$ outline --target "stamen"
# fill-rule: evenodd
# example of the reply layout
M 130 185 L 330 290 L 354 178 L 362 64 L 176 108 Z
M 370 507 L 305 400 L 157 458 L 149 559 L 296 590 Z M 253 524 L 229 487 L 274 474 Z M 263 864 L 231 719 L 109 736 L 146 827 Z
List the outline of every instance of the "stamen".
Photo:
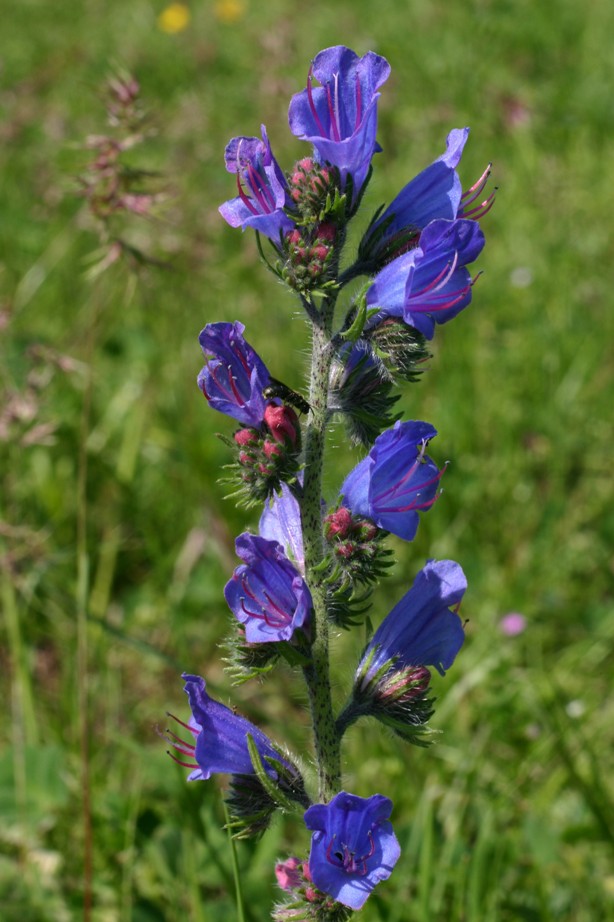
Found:
M 260 214 L 253 204 L 251 200 L 246 194 L 242 186 L 240 176 L 237 171 L 237 183 L 238 193 L 239 197 L 243 203 L 254 216 Z
M 479 205 L 468 211 L 462 210 L 462 218 L 477 220 L 481 218 L 490 211 L 494 203 L 498 189 L 495 188 L 488 198 Z
M 194 735 L 198 735 L 200 731 L 192 727 L 188 724 L 178 718 L 170 712 L 166 712 L 166 716 L 174 720 Z
M 307 88 L 306 86 L 309 105 L 313 117 L 321 136 L 326 137 L 326 132 L 322 124 L 318 114 L 313 100 L 312 87 L 312 79 L 313 69 L 311 66 L 308 73 Z
M 331 94 L 330 83 L 326 87 L 326 92 L 329 114 L 332 137 L 333 140 L 337 142 L 340 140 L 340 136 L 335 108 L 335 103 Z
M 191 763 L 185 762 L 181 760 L 174 756 L 171 752 L 167 750 L 167 755 L 169 755 L 175 762 L 183 767 L 192 769 L 200 767 L 197 762 Z
M 275 210 L 275 203 L 272 193 L 264 179 L 251 163 L 247 166 L 246 175 L 246 179 L 254 197 L 261 207 L 261 212 L 268 214 Z
M 356 114 L 355 131 L 359 128 L 362 118 L 362 89 L 358 73 L 356 75 Z
M 469 204 L 477 198 L 487 182 L 492 170 L 492 163 L 489 163 L 483 173 L 474 184 L 474 185 L 464 192 L 461 196 L 461 201 L 464 205 Z

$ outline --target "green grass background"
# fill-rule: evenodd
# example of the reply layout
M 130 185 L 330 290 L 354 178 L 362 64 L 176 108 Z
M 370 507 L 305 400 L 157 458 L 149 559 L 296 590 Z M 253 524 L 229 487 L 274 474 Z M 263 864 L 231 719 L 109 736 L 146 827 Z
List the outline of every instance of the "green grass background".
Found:
M 405 415 L 430 420 L 440 430 L 431 454 L 451 461 L 443 495 L 410 547 L 398 543 L 398 566 L 375 596 L 374 621 L 387 612 L 428 556 L 455 558 L 468 574 L 466 647 L 445 680 L 437 680 L 439 741 L 430 751 L 411 750 L 372 724 L 353 728 L 344 750 L 346 787 L 364 797 L 378 790 L 395 800 L 393 822 L 404 852 L 391 879 L 369 901 L 362 917 L 389 922 L 587 922 L 614 918 L 613 664 L 614 484 L 612 476 L 614 93 L 611 46 L 614 8 L 607 0 L 514 0 L 249 3 L 228 23 L 212 3 L 194 2 L 188 29 L 170 36 L 156 26 L 163 4 L 142 0 L 91 0 L 74 4 L 24 0 L 4 6 L 0 66 L 2 404 L 22 407 L 1 442 L 0 555 L 2 584 L 0 786 L 0 914 L 3 920 L 72 920 L 84 917 L 84 802 L 83 719 L 87 721 L 93 856 L 92 920 L 214 922 L 236 917 L 232 865 L 217 781 L 188 786 L 154 731 L 167 709 L 186 717 L 180 671 L 204 673 L 213 691 L 298 752 L 309 745 L 308 715 L 300 680 L 288 671 L 232 691 L 217 646 L 229 622 L 221 590 L 234 565 L 233 537 L 257 520 L 224 501 L 216 481 L 228 454 L 214 432 L 232 433 L 232 424 L 208 410 L 194 383 L 201 363 L 197 334 L 207 321 L 240 319 L 276 377 L 303 386 L 307 329 L 290 297 L 260 265 L 253 239 L 225 226 L 216 207 L 234 192 L 221 157 L 228 138 L 267 126 L 277 157 L 286 168 L 306 150 L 286 129 L 288 98 L 304 86 L 309 61 L 319 49 L 337 43 L 386 55 L 394 71 L 381 99 L 379 138 L 383 147 L 364 206 L 370 212 L 441 152 L 450 127 L 473 127 L 460 172 L 468 187 L 491 159 L 500 195 L 483 225 L 488 239 L 471 308 L 436 334 L 432 367 L 421 383 L 403 392 Z M 173 271 L 148 270 L 135 283 L 117 266 L 92 285 L 84 269 L 98 241 L 71 189 L 86 159 L 75 143 L 106 128 L 100 88 L 114 63 L 135 72 L 158 133 L 138 154 L 140 165 L 165 171 L 174 198 L 162 221 L 135 226 L 134 239 L 171 257 Z M 307 847 L 300 822 L 277 823 L 262 842 L 237 846 L 248 921 L 266 919 L 275 893 L 272 868 L 275 858 Z M 335 639 L 335 700 L 342 701 L 362 638 Z M 354 457 L 334 429 L 326 489 L 331 500 Z M 499 619 L 510 610 L 525 614 L 528 630 L 514 639 L 500 633 Z M 55 425 L 48 445 L 27 436 L 35 425 Z M 56 355 L 73 358 L 72 370 L 61 371 Z

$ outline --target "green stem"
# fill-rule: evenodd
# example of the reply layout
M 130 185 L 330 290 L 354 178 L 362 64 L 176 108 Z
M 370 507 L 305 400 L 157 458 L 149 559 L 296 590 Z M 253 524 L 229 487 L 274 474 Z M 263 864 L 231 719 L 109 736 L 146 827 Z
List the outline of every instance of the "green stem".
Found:
M 309 404 L 311 408 L 305 434 L 305 467 L 301 511 L 305 561 L 305 577 L 311 592 L 314 607 L 313 640 L 310 664 L 303 669 L 309 694 L 319 778 L 319 798 L 326 803 L 339 791 L 341 782 L 340 743 L 332 707 L 329 670 L 329 637 L 326 587 L 322 567 L 325 555 L 321 507 L 323 459 L 328 410 L 328 383 L 333 351 L 330 343 L 335 299 L 328 299 L 323 302 L 318 321 L 313 323 L 313 339 Z

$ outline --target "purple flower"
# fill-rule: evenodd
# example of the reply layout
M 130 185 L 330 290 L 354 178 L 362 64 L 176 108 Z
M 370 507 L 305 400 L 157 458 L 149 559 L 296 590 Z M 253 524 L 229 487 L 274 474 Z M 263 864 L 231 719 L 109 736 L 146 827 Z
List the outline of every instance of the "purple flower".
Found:
M 198 375 L 198 385 L 212 408 L 232 417 L 244 425 L 257 428 L 261 426 L 268 401 L 263 396 L 263 391 L 270 383 L 269 373 L 259 356 L 243 337 L 244 325 L 239 322 L 231 323 L 220 322 L 207 325 L 200 334 L 199 341 L 205 355 L 209 359 Z
M 435 464 L 425 453 L 427 444 L 438 432 L 428 423 L 417 421 L 399 422 L 377 438 L 370 452 L 350 473 L 341 487 L 342 503 L 356 515 L 364 516 L 372 520 L 380 527 L 406 540 L 414 539 L 419 521 L 418 510 L 428 510 L 437 498 L 439 481 L 446 468 L 439 470 Z
M 417 236 L 432 220 L 439 219 L 453 220 L 457 218 L 462 196 L 461 182 L 456 171 L 469 133 L 469 128 L 452 130 L 447 136 L 447 151 L 420 173 L 406 185 L 375 223 L 369 232 L 369 237 L 386 223 L 386 228 L 377 245 L 382 246 L 391 242 L 398 234 L 415 229 Z
M 304 817 L 307 828 L 313 831 L 309 861 L 309 871 L 314 883 L 319 889 L 347 907 L 358 910 L 363 906 L 376 884 L 389 877 L 400 855 L 400 847 L 388 819 L 392 809 L 392 801 L 378 793 L 367 799 L 342 791 L 327 804 L 315 804 L 307 810 Z
M 259 523 L 259 533 L 261 537 L 278 543 L 282 546 L 287 557 L 295 563 L 300 572 L 304 573 L 304 553 L 300 509 L 297 501 L 287 485 L 282 483 L 280 493 L 275 493 L 271 499 L 265 504 Z
M 275 243 L 279 243 L 280 236 L 295 226 L 283 209 L 292 205 L 284 175 L 272 154 L 265 127 L 261 126 L 263 140 L 253 137 L 234 137 L 225 148 L 226 169 L 237 176 L 238 196 L 220 206 L 219 211 L 231 227 L 251 227 L 267 236 Z
M 353 202 L 355 202 L 367 176 L 373 154 L 381 149 L 376 142 L 378 88 L 388 79 L 390 67 L 386 59 L 372 52 L 360 58 L 351 50 L 343 46 L 336 46 L 321 51 L 312 62 L 306 89 L 294 96 L 289 106 L 289 124 L 294 135 L 312 143 L 321 161 L 331 164 L 339 170 L 342 190 L 346 188 L 347 176 L 351 177 L 353 185 Z M 312 87 L 313 76 L 320 82 L 320 87 Z
M 187 780 L 206 780 L 214 773 L 243 774 L 253 774 L 254 770 L 248 750 L 247 735 L 251 735 L 256 745 L 264 768 L 271 777 L 277 778 L 277 773 L 267 760 L 271 758 L 281 763 L 292 772 L 293 768 L 281 755 L 265 734 L 245 718 L 234 713 L 231 709 L 209 697 L 204 679 L 196 675 L 183 674 L 182 678 L 186 680 L 184 688 L 188 696 L 192 714 L 189 724 L 179 723 L 195 737 L 195 744 L 186 742 L 169 731 L 169 740 L 177 751 L 191 761 L 185 761 L 172 756 L 180 764 L 193 769 Z
M 477 222 L 472 220 L 448 220 L 438 219 L 429 223 L 420 236 L 419 246 L 395 258 L 377 274 L 367 294 L 367 307 L 381 307 L 381 314 L 370 323 L 374 327 L 382 316 L 400 317 L 409 325 L 417 329 L 428 339 L 432 339 L 436 323 L 441 324 L 453 318 L 471 302 L 473 280 L 465 266 L 477 258 L 484 245 L 484 236 Z
M 385 674 L 415 667 L 434 666 L 442 676 L 452 664 L 464 641 L 464 632 L 460 616 L 451 608 L 460 604 L 467 586 L 466 578 L 460 565 L 450 560 L 437 561 L 431 560 L 418 574 L 412 586 L 381 623 L 364 651 L 356 675 L 356 683 L 363 689 L 388 662 L 390 667 Z
M 237 538 L 235 545 L 237 554 L 245 563 L 236 569 L 224 591 L 226 600 L 235 617 L 245 626 L 245 638 L 250 643 L 258 643 L 289 640 L 296 629 L 305 627 L 309 619 L 312 607 L 312 599 L 308 588 L 302 577 L 286 556 L 281 545 L 276 541 L 245 533 Z

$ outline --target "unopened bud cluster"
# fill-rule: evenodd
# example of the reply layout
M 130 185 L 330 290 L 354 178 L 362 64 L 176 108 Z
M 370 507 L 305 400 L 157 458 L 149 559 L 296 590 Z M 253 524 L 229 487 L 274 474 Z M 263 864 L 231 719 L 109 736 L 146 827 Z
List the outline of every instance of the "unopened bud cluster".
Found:
M 265 407 L 263 423 L 261 428 L 242 427 L 234 433 L 234 442 L 238 448 L 237 461 L 240 468 L 240 481 L 248 487 L 251 498 L 262 501 L 282 482 L 288 481 L 296 475 L 301 444 L 301 432 L 297 414 L 290 406 L 269 404 Z

